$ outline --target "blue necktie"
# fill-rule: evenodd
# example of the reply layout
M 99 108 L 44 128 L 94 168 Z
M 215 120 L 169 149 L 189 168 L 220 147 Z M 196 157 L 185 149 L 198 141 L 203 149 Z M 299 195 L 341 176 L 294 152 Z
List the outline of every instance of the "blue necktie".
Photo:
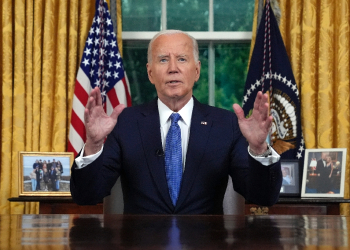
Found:
M 178 122 L 181 117 L 178 113 L 174 113 L 170 116 L 171 120 L 171 125 L 168 132 L 166 139 L 165 150 L 165 164 L 166 176 L 168 184 L 169 191 L 174 207 L 177 201 L 181 183 L 183 167 L 182 166 L 182 158 L 181 135 L 181 131 Z

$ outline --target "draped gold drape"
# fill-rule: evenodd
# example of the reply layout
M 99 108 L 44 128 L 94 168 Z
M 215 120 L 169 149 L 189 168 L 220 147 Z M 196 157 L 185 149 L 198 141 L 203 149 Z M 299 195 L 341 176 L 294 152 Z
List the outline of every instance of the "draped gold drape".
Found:
M 95 10 L 95 1 L 87 0 L 0 0 L 1 17 L 0 48 L 1 118 L 1 154 L 0 177 L 0 214 L 38 213 L 38 203 L 31 203 L 9 202 L 8 198 L 18 196 L 18 151 L 65 152 L 76 74 Z
M 280 29 L 291 63 L 293 71 L 300 93 L 302 123 L 305 142 L 307 148 L 347 148 L 347 154 L 345 184 L 345 198 L 349 198 L 350 140 L 350 113 L 349 109 L 350 103 L 349 97 L 350 89 L 349 75 L 350 71 L 350 12 L 350 0 L 278 0 L 282 15 Z M 341 204 L 341 215 L 350 215 L 350 210 L 348 204 Z M 255 24 L 253 34 L 257 31 Z

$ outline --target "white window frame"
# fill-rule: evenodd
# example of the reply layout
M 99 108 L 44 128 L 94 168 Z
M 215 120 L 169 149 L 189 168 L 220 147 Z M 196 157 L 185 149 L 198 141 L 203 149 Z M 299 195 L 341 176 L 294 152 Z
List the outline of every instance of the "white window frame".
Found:
M 243 42 L 250 42 L 252 37 L 252 32 L 230 31 L 232 32 L 214 32 L 214 19 L 213 0 L 209 0 L 209 18 L 208 22 L 209 24 L 208 31 L 204 32 L 185 32 L 194 37 L 198 42 L 205 42 L 209 43 L 208 48 L 208 89 L 209 93 L 208 104 L 215 107 L 215 57 L 214 44 L 220 42 L 234 43 Z M 153 37 L 158 31 L 151 32 L 133 31 L 134 32 L 126 31 L 122 31 L 122 37 L 123 41 L 150 41 Z M 167 0 L 162 0 L 162 4 L 161 25 L 160 30 L 164 30 L 168 28 L 166 27 L 167 21 Z

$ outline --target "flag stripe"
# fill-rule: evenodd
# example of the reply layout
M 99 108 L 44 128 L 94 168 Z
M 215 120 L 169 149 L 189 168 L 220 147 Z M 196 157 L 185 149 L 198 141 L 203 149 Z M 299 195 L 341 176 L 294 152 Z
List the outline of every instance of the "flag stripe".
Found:
M 73 110 L 75 113 L 79 118 L 79 119 L 83 121 L 84 119 L 84 115 L 85 107 L 78 98 L 78 97 L 74 95 L 73 98 L 73 104 L 74 108 Z
M 83 122 L 78 116 L 73 109 L 72 114 L 71 124 L 82 140 L 85 141 L 86 139 L 85 126 Z
M 86 93 L 90 93 L 91 89 L 90 79 L 89 78 L 86 74 L 84 70 L 81 69 L 83 68 L 79 68 L 78 70 L 77 77 L 78 78 L 76 78 L 79 83 L 84 83 L 86 84 L 82 84 L 81 87 L 83 88 Z
M 125 93 L 127 100 L 127 106 L 131 106 L 131 101 L 130 88 L 128 80 L 126 76 L 124 76 L 126 77 L 122 79 L 125 91 L 126 91 L 126 95 Z
M 90 92 L 86 92 L 84 88 L 83 87 L 84 84 L 80 84 L 80 83 L 77 79 L 75 87 L 75 95 L 84 107 L 87 103 L 89 97 L 88 93 Z
M 123 81 L 120 81 L 116 84 L 115 89 L 116 93 L 119 101 L 119 103 L 123 103 L 123 104 L 127 105 L 126 94 L 126 92 L 124 86 Z
M 76 153 L 80 151 L 82 147 L 81 145 L 84 145 L 84 141 L 82 139 L 76 131 L 72 125 L 70 125 L 70 135 L 71 141 L 70 139 L 69 143 Z M 70 150 L 69 150 L 69 152 L 74 152 Z
M 74 148 L 71 143 L 72 142 L 68 141 L 67 150 L 69 152 L 73 152 L 75 156 L 76 155 L 79 153 L 74 149 Z
M 115 107 L 119 105 L 120 104 L 119 100 L 117 96 L 117 93 L 115 88 L 114 88 L 107 93 L 108 99 L 110 102 L 113 108 L 114 107 Z

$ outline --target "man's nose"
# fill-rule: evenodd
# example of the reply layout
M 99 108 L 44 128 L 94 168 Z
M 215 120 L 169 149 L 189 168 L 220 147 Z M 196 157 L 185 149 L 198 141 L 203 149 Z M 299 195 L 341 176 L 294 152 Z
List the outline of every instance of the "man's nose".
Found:
M 169 60 L 168 69 L 168 73 L 177 73 L 178 71 L 177 59 L 176 58 L 172 58 Z

